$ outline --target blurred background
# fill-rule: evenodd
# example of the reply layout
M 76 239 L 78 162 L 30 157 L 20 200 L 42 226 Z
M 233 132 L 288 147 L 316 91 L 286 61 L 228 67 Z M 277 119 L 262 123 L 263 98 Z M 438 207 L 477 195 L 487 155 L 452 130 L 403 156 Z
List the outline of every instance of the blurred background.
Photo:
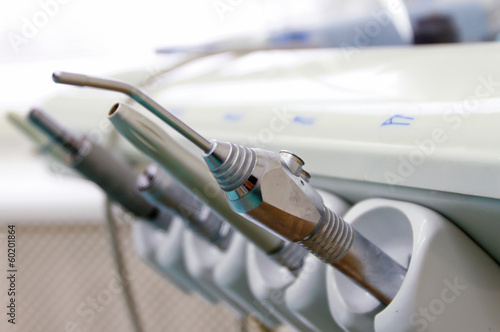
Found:
M 148 56 L 152 55 L 156 49 L 205 43 L 226 38 L 243 37 L 259 40 L 276 33 L 275 42 L 309 40 L 313 45 L 322 47 L 337 46 L 342 42 L 352 45 L 356 26 L 361 26 L 384 10 L 400 6 L 408 8 L 397 12 L 393 21 L 399 36 L 394 35 L 394 28 L 384 26 L 384 36 L 374 44 L 411 44 L 411 31 L 406 21 L 410 17 L 414 29 L 418 30 L 426 17 L 441 16 L 441 21 L 435 20 L 434 24 L 427 22 L 427 29 L 444 31 L 452 25 L 457 41 L 470 42 L 496 39 L 500 24 L 498 0 L 430 0 L 386 1 L 366 0 L 348 1 L 317 0 L 311 1 L 259 0 L 255 1 L 237 0 L 191 0 L 172 2 L 160 2 L 149 0 L 141 2 L 128 1 L 30 0 L 19 2 L 1 0 L 0 5 L 0 65 L 1 74 L 0 88 L 4 91 L 0 109 L 18 106 L 29 107 L 33 99 L 57 88 L 50 81 L 50 74 L 54 67 L 63 69 L 68 66 L 96 71 L 104 67 L 110 71 L 128 66 L 137 66 Z M 30 102 L 25 94 L 30 91 Z M 288 35 L 279 32 L 295 32 Z M 303 32 L 312 31 L 308 36 Z
M 234 49 L 319 48 L 336 47 L 348 53 L 371 47 L 413 47 L 417 44 L 458 42 L 473 43 L 498 40 L 500 29 L 500 0 L 431 0 L 383 1 L 367 0 L 345 1 L 321 0 L 308 1 L 284 0 L 204 0 L 158 1 L 35 0 L 15 1 L 0 0 L 0 234 L 0 246 L 4 247 L 6 225 L 14 223 L 18 228 L 19 295 L 18 324 L 14 327 L 0 319 L 0 330 L 33 331 L 222 331 L 257 330 L 262 328 L 256 323 L 239 321 L 233 313 L 222 305 L 211 305 L 194 295 L 188 296 L 167 282 L 134 255 L 128 222 L 119 221 L 117 225 L 119 243 L 127 271 L 133 276 L 130 286 L 137 318 L 131 318 L 129 305 L 121 291 L 105 301 L 106 305 L 92 309 L 92 301 L 106 292 L 118 273 L 104 219 L 104 195 L 94 186 L 78 178 L 61 166 L 41 159 L 31 143 L 5 120 L 5 114 L 12 111 L 24 115 L 28 109 L 70 89 L 51 82 L 52 71 L 60 70 L 105 75 L 134 69 L 150 73 L 183 59 L 184 52 L 215 52 Z M 7 302 L 3 280 L 0 284 L 0 304 Z M 81 314 L 82 308 L 93 311 L 92 320 Z M 70 120 L 77 126 L 86 121 L 83 117 Z M 96 121 L 91 127 L 98 128 L 100 122 Z M 1 248 L 0 261 L 5 256 Z

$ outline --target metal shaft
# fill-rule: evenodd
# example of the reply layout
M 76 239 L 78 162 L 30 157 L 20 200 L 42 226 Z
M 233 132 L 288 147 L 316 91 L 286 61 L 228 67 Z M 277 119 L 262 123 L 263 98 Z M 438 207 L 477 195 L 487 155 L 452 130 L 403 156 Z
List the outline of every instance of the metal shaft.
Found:
M 406 270 L 378 247 L 353 228 L 339 216 L 325 207 L 325 213 L 323 218 L 312 233 L 298 242 L 325 263 L 330 264 L 385 304 L 389 304 L 396 295 L 401 286 L 406 275 Z
M 138 88 L 128 83 L 117 80 L 107 79 L 89 76 L 80 74 L 64 72 L 57 72 L 53 74 L 53 82 L 78 86 L 86 86 L 121 92 L 129 96 L 152 112 L 193 143 L 205 152 L 208 152 L 211 148 L 210 142 L 164 108 Z
M 404 280 L 407 271 L 378 247 L 354 229 L 352 245 L 346 255 L 336 262 L 331 262 L 332 265 L 356 283 L 366 289 L 383 303 L 388 304 L 394 299 Z
M 85 136 L 80 137 L 64 127 L 42 110 L 36 109 L 32 109 L 28 115 L 29 120 L 55 142 L 64 147 L 69 153 L 67 160 L 68 163 L 88 179 L 95 183 L 105 191 L 108 196 L 120 204 L 126 209 L 135 215 L 139 217 L 147 218 L 153 221 L 162 216 L 156 207 L 148 202 L 140 195 L 135 190 L 136 172 L 126 164 L 117 158 L 109 151 L 95 143 Z M 154 223 L 159 227 L 166 227 L 169 225 L 164 225 L 159 223 Z
M 156 164 L 149 164 L 139 176 L 136 182 L 136 188 L 146 199 L 157 206 L 165 208 L 182 217 L 188 227 L 203 238 L 217 246 L 220 250 L 225 251 L 231 242 L 233 231 L 229 224 L 227 223 L 217 215 L 207 206 L 199 200 L 172 177 L 164 171 Z

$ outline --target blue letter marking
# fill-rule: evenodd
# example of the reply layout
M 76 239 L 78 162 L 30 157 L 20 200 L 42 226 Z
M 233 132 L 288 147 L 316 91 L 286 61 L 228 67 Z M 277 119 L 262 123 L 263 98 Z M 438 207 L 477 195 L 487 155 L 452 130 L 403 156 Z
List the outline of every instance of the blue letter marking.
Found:
M 392 125 L 410 125 L 410 123 L 406 122 L 396 122 L 395 120 L 399 118 L 400 119 L 410 120 L 414 120 L 414 118 L 413 117 L 409 117 L 398 114 L 393 116 L 384 122 L 381 126 Z

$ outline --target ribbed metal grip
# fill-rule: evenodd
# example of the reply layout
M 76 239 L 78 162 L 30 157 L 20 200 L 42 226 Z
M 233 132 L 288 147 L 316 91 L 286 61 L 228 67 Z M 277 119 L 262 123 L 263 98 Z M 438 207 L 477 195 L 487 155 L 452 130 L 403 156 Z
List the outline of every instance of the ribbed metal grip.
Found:
M 212 212 L 210 208 L 204 205 L 200 202 L 199 213 L 198 215 L 187 218 L 193 231 L 199 234 L 224 251 L 228 248 L 232 238 L 233 230 L 228 223 L 225 222 Z M 192 207 L 198 211 L 198 207 Z
M 206 154 L 205 159 L 212 173 L 222 190 L 226 191 L 232 191 L 245 183 L 250 176 L 255 166 L 257 159 L 255 151 L 251 149 L 233 143 L 217 141 L 212 141 L 213 149 Z
M 325 214 L 323 219 L 316 229 L 308 236 L 302 240 L 298 242 L 300 244 L 310 252 L 322 261 L 326 263 L 331 263 L 341 259 L 349 250 L 352 244 L 353 238 L 353 228 L 341 218 L 327 208 L 325 206 Z
M 294 272 L 300 269 L 303 265 L 304 259 L 308 252 L 298 244 L 291 242 L 285 242 L 283 246 L 277 251 L 272 253 L 269 253 L 268 256 L 281 265 L 287 267 L 289 271 Z

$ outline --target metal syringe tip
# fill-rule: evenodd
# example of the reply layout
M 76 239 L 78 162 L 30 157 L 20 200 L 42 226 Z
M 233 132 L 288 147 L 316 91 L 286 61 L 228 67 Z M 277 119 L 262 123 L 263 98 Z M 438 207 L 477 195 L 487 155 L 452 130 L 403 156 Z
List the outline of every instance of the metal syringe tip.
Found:
M 60 71 L 58 72 L 54 72 L 52 76 L 53 81 L 57 83 L 74 85 L 79 86 L 84 86 L 88 85 L 88 77 L 85 75 L 79 74 Z
M 61 72 L 55 72 L 52 74 L 52 78 L 54 82 L 59 83 L 60 83 L 60 80 Z
M 112 79 L 108 79 L 72 73 L 62 72 L 53 72 L 53 78 L 54 82 L 79 86 L 87 86 L 124 93 L 129 96 L 154 114 L 197 146 L 204 152 L 210 151 L 212 145 L 209 141 L 187 125 L 167 110 L 138 88 L 126 82 Z

